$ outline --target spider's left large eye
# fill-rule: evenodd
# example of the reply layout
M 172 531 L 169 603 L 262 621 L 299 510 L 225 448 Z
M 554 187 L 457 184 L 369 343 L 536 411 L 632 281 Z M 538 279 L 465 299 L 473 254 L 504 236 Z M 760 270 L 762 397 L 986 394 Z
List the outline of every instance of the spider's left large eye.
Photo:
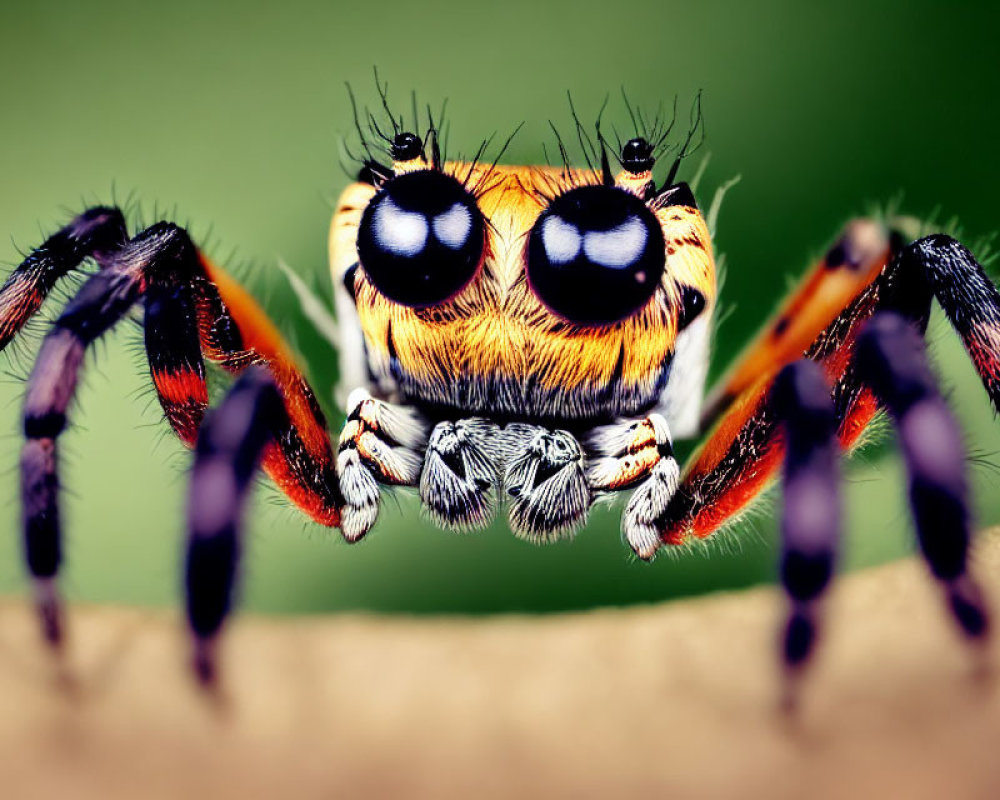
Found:
M 359 260 L 367 276 L 381 293 L 397 303 L 413 307 L 424 307 L 442 302 L 461 290 L 474 276 L 482 258 L 485 242 L 485 222 L 473 198 L 456 179 L 432 170 L 421 170 L 401 175 L 390 180 L 366 207 L 359 226 L 357 242 Z
M 644 202 L 631 193 L 610 186 L 584 186 L 570 190 L 554 200 L 536 222 L 530 234 L 527 255 L 527 275 L 532 289 L 551 310 L 573 322 L 592 325 L 608 324 L 628 317 L 648 302 L 659 284 L 665 265 L 664 240 L 659 223 Z

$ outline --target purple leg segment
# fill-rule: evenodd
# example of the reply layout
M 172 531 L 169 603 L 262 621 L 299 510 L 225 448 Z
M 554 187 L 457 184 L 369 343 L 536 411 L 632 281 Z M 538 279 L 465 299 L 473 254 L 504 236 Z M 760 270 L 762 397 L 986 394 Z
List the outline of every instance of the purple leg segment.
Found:
M 250 368 L 241 375 L 218 408 L 208 413 L 199 430 L 189 493 L 186 573 L 187 615 L 195 640 L 194 668 L 202 682 L 210 683 L 215 677 L 214 645 L 216 636 L 231 608 L 240 555 L 242 518 L 250 487 L 265 447 L 286 422 L 284 405 L 273 378 L 263 368 Z
M 921 550 L 933 574 L 942 584 L 955 618 L 968 636 L 981 637 L 988 632 L 988 617 L 979 589 L 965 570 L 970 537 L 965 470 L 965 453 L 960 430 L 939 392 L 927 362 L 923 339 L 905 319 L 893 313 L 885 312 L 873 317 L 859 336 L 856 353 L 856 364 L 860 375 L 892 415 L 908 473 L 909 497 Z
M 67 305 L 44 340 L 27 385 L 23 411 L 23 426 L 26 439 L 22 452 L 21 465 L 24 551 L 29 570 L 36 584 L 36 596 L 44 635 L 53 645 L 61 640 L 61 616 L 55 582 L 61 559 L 61 536 L 58 501 L 58 437 L 65 428 L 67 409 L 75 394 L 79 373 L 87 347 L 115 324 L 139 298 L 151 273 L 160 265 L 174 263 L 177 228 L 170 226 L 154 226 L 131 240 L 113 256 L 101 271 L 91 276 Z
M 804 665 L 814 647 L 818 626 L 818 602 L 831 578 L 836 558 L 841 519 L 836 421 L 830 390 L 821 367 L 810 360 L 800 360 L 785 367 L 776 379 L 772 397 L 775 410 L 782 423 L 785 439 L 785 457 L 783 471 L 783 495 L 781 580 L 790 601 L 790 608 L 783 639 L 783 659 L 788 668 L 795 669 Z

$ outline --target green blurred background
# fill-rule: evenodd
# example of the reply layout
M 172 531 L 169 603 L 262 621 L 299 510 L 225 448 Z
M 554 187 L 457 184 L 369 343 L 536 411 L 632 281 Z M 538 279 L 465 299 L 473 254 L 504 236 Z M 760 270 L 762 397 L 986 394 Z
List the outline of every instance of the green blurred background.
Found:
M 995 193 L 1000 177 L 997 137 L 1000 78 L 995 38 L 1000 12 L 995 4 L 844 2 L 504 2 L 254 3 L 8 2 L 0 9 L 0 181 L 0 260 L 9 266 L 75 211 L 92 202 L 135 196 L 148 219 L 164 213 L 185 224 L 225 263 L 250 262 L 242 274 L 296 345 L 329 409 L 336 354 L 309 330 L 276 264 L 280 256 L 327 297 L 326 234 L 332 202 L 348 179 L 338 163 L 341 136 L 352 130 L 345 81 L 370 105 L 378 102 L 370 69 L 376 64 L 401 107 L 408 108 L 410 89 L 435 106 L 448 97 L 451 151 L 470 153 L 484 136 L 527 122 L 504 156 L 508 162 L 540 163 L 550 118 L 568 132 L 567 89 L 585 120 L 593 119 L 605 95 L 625 87 L 634 103 L 648 111 L 679 94 L 682 108 L 702 88 L 711 161 L 699 192 L 704 205 L 721 182 L 742 175 L 723 207 L 716 245 L 729 261 L 723 300 L 733 309 L 719 332 L 714 375 L 768 315 L 790 279 L 827 245 L 845 219 L 900 197 L 906 213 L 957 217 L 973 244 L 998 228 Z M 595 510 L 591 524 L 572 542 L 540 548 L 515 540 L 502 524 L 469 537 L 441 532 L 422 519 L 412 495 L 387 499 L 377 530 L 361 545 L 347 546 L 262 490 L 252 504 L 243 605 L 260 611 L 305 612 L 351 608 L 408 612 L 547 611 L 654 600 L 774 579 L 774 509 L 767 507 L 719 546 L 647 565 L 634 561 L 618 539 L 618 506 Z M 96 348 L 65 445 L 66 591 L 73 601 L 138 604 L 177 603 L 187 456 L 159 424 L 132 325 L 126 325 Z M 892 448 L 884 445 L 855 459 L 847 470 L 848 566 L 875 563 L 911 550 L 900 469 Z M 938 318 L 931 327 L 937 361 L 969 439 L 979 524 L 1000 522 L 997 470 L 1000 430 L 956 340 Z M 19 381 L 0 383 L 0 595 L 27 591 L 19 563 L 17 482 Z M 605 119 L 624 128 L 625 109 L 613 99 Z

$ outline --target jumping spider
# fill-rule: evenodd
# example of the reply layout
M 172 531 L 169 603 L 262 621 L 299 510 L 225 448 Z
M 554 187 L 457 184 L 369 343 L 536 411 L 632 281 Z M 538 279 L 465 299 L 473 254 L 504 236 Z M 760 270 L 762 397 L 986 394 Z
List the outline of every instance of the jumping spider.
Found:
M 985 636 L 989 621 L 979 591 L 966 569 L 969 528 L 961 436 L 926 363 L 923 335 L 935 297 L 963 341 L 995 408 L 1000 411 L 1000 295 L 970 252 L 945 234 L 910 241 L 875 220 L 853 221 L 704 403 L 703 392 L 717 286 L 709 229 L 688 185 L 676 180 L 678 157 L 664 182 L 653 179 L 659 141 L 639 135 L 619 146 L 613 171 L 602 139 L 598 163 L 588 168 L 504 166 L 442 159 L 434 130 L 424 137 L 395 125 L 386 139 L 391 164 L 365 157 L 359 179 L 341 195 L 330 231 L 330 256 L 339 316 L 347 421 L 334 445 L 319 405 L 276 329 L 244 290 L 200 252 L 183 228 L 161 221 L 131 236 L 118 208 L 91 207 L 30 253 L 0 289 L 0 347 L 7 346 L 61 277 L 89 258 L 99 267 L 70 301 L 45 338 L 27 386 L 21 463 L 25 552 L 45 633 L 52 643 L 60 638 L 61 614 L 55 583 L 61 557 L 56 448 L 86 348 L 139 302 L 145 308 L 145 344 L 152 381 L 168 422 L 194 454 L 188 515 L 186 593 L 198 674 L 207 681 L 214 675 L 214 643 L 230 607 L 239 556 L 242 507 L 258 464 L 307 516 L 357 542 L 375 525 L 383 485 L 415 487 L 429 513 L 443 526 L 467 530 L 484 526 L 504 507 L 514 534 L 535 541 L 563 538 L 583 524 L 597 495 L 631 490 L 621 521 L 623 537 L 640 558 L 711 535 L 741 512 L 784 466 L 782 582 L 791 600 L 782 653 L 790 672 L 805 663 L 816 635 L 818 599 L 830 580 L 840 522 L 837 461 L 883 407 L 893 419 L 909 475 L 910 499 L 921 549 L 963 631 L 972 638 Z M 208 412 L 205 358 L 238 377 L 218 409 Z M 673 456 L 673 437 L 688 439 L 708 434 L 683 471 Z

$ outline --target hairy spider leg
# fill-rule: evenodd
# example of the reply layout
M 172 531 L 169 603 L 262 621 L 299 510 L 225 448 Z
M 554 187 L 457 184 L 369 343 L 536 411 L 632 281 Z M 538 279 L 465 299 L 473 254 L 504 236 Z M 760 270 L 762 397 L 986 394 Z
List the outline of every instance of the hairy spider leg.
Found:
M 814 340 L 802 355 L 820 366 L 830 387 L 839 446 L 851 448 L 881 405 L 892 413 L 910 475 L 911 503 L 923 553 L 934 575 L 942 580 L 956 619 L 966 633 L 975 638 L 987 630 L 985 611 L 965 570 L 968 530 L 963 459 L 950 457 L 953 451 L 962 452 L 958 427 L 945 406 L 926 364 L 922 335 L 926 327 L 932 297 L 936 297 L 965 344 L 995 407 L 998 401 L 996 377 L 1000 356 L 1000 295 L 970 252 L 951 237 L 935 234 L 904 247 Z M 678 545 L 692 538 L 706 538 L 737 517 L 771 480 L 783 459 L 797 458 L 786 449 L 787 407 L 777 403 L 773 377 L 778 366 L 762 375 L 736 400 L 701 449 L 692 456 L 677 493 L 658 522 L 663 544 Z M 894 328 L 897 314 L 914 333 L 910 344 Z M 935 456 L 930 456 L 923 438 L 934 442 Z
M 802 355 L 820 363 L 833 390 L 841 446 L 853 446 L 879 407 L 873 392 L 861 380 L 853 363 L 854 346 L 861 325 L 877 311 L 893 309 L 911 321 L 919 331 L 925 330 L 932 296 L 936 296 L 968 349 L 994 406 L 1000 403 L 996 378 L 1000 365 L 1000 295 L 973 256 L 959 243 L 943 234 L 922 239 L 902 249 L 885 268 L 866 284 L 829 325 L 818 331 Z M 782 445 L 768 393 L 781 363 L 759 373 L 757 379 L 737 398 L 687 465 L 681 487 L 661 522 L 664 544 L 679 544 L 691 537 L 706 538 L 736 516 L 772 478 L 782 458 Z
M 195 639 L 194 666 L 196 674 L 204 684 L 215 680 L 215 639 L 231 608 L 240 557 L 242 521 L 252 479 L 268 444 L 287 426 L 287 418 L 279 387 L 268 370 L 253 365 L 242 373 L 217 409 L 208 412 L 200 428 L 190 480 L 188 511 L 188 534 L 185 577 L 188 619 Z
M 329 526 L 339 525 L 341 501 L 334 472 L 332 448 L 319 405 L 273 325 L 243 289 L 199 253 L 185 231 L 169 223 L 157 223 L 111 251 L 104 249 L 117 234 L 121 216 L 99 208 L 82 214 L 26 258 L 0 291 L 0 310 L 12 312 L 0 320 L 0 328 L 18 330 L 30 316 L 24 313 L 25 280 L 45 290 L 86 257 L 99 252 L 102 269 L 87 280 L 62 312 L 43 342 L 27 387 L 23 415 L 26 440 L 21 460 L 25 556 L 35 583 L 45 636 L 53 644 L 60 639 L 59 607 L 54 582 L 61 560 L 56 439 L 65 427 L 67 409 L 76 389 L 78 374 L 87 347 L 117 322 L 141 298 L 147 307 L 146 336 L 151 375 L 166 417 L 183 442 L 193 445 L 208 402 L 202 353 L 236 375 L 255 363 L 266 367 L 283 397 L 288 422 L 277 429 L 263 456 L 263 468 L 290 498 L 316 521 Z M 79 244 L 79 230 L 85 230 L 93 245 Z M 76 244 L 56 247 L 66 239 Z M 99 217 L 96 233 L 90 222 Z
M 129 240 L 124 216 L 117 208 L 95 207 L 78 216 L 30 253 L 8 277 L 0 291 L 0 350 L 4 349 L 40 307 L 59 279 L 77 267 L 87 258 L 93 258 L 101 268 L 106 267 L 116 251 Z
M 706 431 L 732 403 L 755 384 L 762 374 L 768 374 L 800 358 L 816 338 L 887 265 L 904 244 L 902 237 L 874 220 L 856 219 L 849 222 L 834 243 L 778 307 L 769 322 L 747 346 L 707 396 L 701 417 L 701 428 Z
M 799 677 L 814 646 L 819 626 L 820 600 L 832 577 L 838 552 L 842 516 L 839 480 L 839 448 L 836 437 L 836 419 L 831 393 L 821 366 L 813 361 L 802 359 L 783 367 L 773 386 L 773 401 L 783 426 L 785 453 L 782 478 L 783 512 L 781 523 L 782 554 L 780 564 L 781 581 L 790 603 L 782 637 L 782 656 L 785 672 L 783 704 L 790 711 L 796 703 Z
M 986 634 L 989 623 L 979 588 L 965 570 L 970 534 L 965 467 L 965 450 L 960 428 L 940 392 L 927 360 L 924 339 L 903 317 L 893 312 L 879 312 L 867 323 L 859 336 L 856 352 L 856 365 L 862 379 L 875 393 L 880 405 L 888 409 L 894 421 L 908 474 L 909 497 L 920 547 L 933 574 L 942 584 L 954 616 L 966 634 L 975 638 Z

